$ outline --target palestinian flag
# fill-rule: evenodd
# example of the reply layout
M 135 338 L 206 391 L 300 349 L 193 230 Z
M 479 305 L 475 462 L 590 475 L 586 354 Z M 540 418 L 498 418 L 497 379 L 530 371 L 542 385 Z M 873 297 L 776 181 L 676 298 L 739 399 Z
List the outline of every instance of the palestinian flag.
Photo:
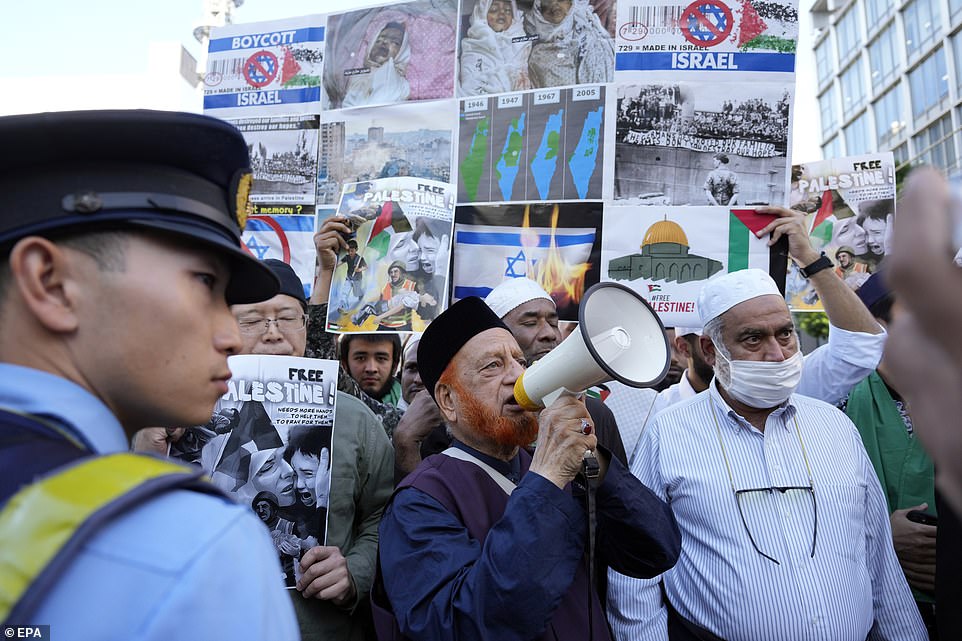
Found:
M 794 3 L 777 0 L 760 1 L 742 0 L 739 12 L 741 14 L 737 34 L 737 46 L 741 49 L 760 49 L 785 53 L 795 53 L 798 34 L 798 13 Z
M 787 263 L 787 237 L 771 248 L 767 247 L 768 238 L 758 238 L 756 234 L 774 220 L 774 215 L 757 213 L 754 209 L 730 209 L 727 271 L 731 272 L 750 268 L 757 268 L 767 271 L 779 286 L 780 290 L 784 292 Z
M 382 205 L 379 215 L 373 222 L 366 248 L 373 250 L 381 257 L 387 254 L 391 239 L 395 233 L 410 232 L 412 227 L 399 204 L 390 200 Z

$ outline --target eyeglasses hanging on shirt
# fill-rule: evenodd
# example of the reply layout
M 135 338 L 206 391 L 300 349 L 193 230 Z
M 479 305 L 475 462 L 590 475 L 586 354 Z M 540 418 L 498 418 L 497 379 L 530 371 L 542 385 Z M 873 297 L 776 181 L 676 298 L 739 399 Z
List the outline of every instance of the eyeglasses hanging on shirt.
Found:
M 736 489 L 733 472 L 726 451 L 715 409 L 712 407 L 712 414 L 721 451 L 740 518 L 747 535 L 755 551 L 763 557 L 776 564 L 781 564 L 773 555 L 765 553 L 759 546 L 746 518 L 742 503 L 743 501 L 751 503 L 755 498 L 762 508 L 767 508 L 772 517 L 777 514 L 777 508 L 785 506 L 779 504 L 789 500 L 791 504 L 797 504 L 798 498 L 806 495 L 810 498 L 812 513 L 812 534 L 809 558 L 814 558 L 817 538 L 817 527 L 818 521 L 817 504 L 809 461 L 798 423 L 797 417 L 793 417 L 795 429 L 808 477 L 808 486 L 775 486 L 756 488 Z M 765 499 L 777 499 L 771 501 Z

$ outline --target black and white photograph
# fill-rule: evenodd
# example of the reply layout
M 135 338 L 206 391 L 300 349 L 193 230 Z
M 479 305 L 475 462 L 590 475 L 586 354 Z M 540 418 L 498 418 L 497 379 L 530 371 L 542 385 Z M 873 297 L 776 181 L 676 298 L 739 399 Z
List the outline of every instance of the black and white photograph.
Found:
M 316 187 L 319 116 L 313 115 L 244 119 L 231 121 L 242 133 L 247 143 L 254 178 L 250 198 L 255 214 L 313 214 L 316 195 Z M 288 209 L 277 209 L 286 205 Z
M 715 206 L 758 205 L 782 202 L 787 189 L 791 87 L 780 83 L 659 83 L 618 87 L 618 101 L 615 166 L 615 200 L 623 204 L 674 206 Z

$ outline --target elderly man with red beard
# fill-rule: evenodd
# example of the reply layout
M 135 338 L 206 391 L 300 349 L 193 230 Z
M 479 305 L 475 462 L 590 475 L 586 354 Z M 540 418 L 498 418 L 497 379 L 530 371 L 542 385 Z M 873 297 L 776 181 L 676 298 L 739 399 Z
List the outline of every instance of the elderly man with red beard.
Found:
M 385 631 L 393 616 L 401 635 L 413 639 L 497 639 L 501 641 L 544 639 L 610 640 L 606 617 L 587 573 L 588 514 L 576 495 L 584 492 L 576 478 L 586 452 L 597 447 L 589 416 L 581 400 L 565 395 L 538 415 L 524 411 L 514 400 L 513 386 L 524 370 L 525 357 L 513 335 L 480 298 L 462 299 L 435 319 L 424 333 L 417 352 L 422 381 L 436 401 L 454 438 L 451 449 L 428 458 L 401 482 L 381 521 L 379 560 L 382 572 L 374 597 L 380 631 Z M 605 551 L 612 566 L 637 577 L 652 576 L 673 566 L 680 549 L 680 537 L 670 510 L 603 449 L 599 449 L 600 481 L 596 494 L 595 551 Z M 523 448 L 537 439 L 534 455 Z

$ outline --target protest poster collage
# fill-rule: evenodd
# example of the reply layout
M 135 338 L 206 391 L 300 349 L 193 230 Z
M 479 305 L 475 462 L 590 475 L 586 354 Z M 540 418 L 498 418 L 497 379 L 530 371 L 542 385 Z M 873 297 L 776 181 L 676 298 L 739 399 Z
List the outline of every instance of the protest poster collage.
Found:
M 350 11 L 219 28 L 212 33 L 204 112 L 239 123 L 248 139 L 255 164 L 254 205 L 245 242 L 255 255 L 290 261 L 308 291 L 314 279 L 313 232 L 332 214 L 347 216 L 353 232 L 334 272 L 326 325 L 329 332 L 417 332 L 459 297 L 485 294 L 504 279 L 525 276 L 537 281 L 555 298 L 562 320 L 575 320 L 583 291 L 598 281 L 620 281 L 652 303 L 666 326 L 697 324 L 695 301 L 702 281 L 716 273 L 757 265 L 777 275 L 787 266 L 754 232 L 767 222 L 751 209 L 758 204 L 787 204 L 790 188 L 791 130 L 798 17 L 796 0 L 411 0 Z

